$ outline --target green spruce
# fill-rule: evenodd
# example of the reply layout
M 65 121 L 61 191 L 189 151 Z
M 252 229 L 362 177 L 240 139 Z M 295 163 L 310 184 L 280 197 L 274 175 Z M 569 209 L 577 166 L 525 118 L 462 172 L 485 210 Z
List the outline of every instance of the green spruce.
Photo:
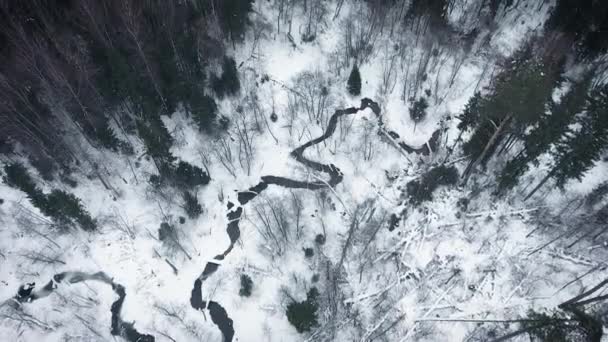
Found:
M 357 96 L 361 94 L 361 78 L 359 70 L 356 64 L 355 64 L 352 69 L 347 82 L 347 89 L 349 93 L 353 96 Z

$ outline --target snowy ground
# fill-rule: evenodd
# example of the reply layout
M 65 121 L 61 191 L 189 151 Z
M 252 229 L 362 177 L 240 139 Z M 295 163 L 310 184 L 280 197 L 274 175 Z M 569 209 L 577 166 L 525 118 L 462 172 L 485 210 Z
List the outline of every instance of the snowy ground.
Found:
M 340 167 L 345 179 L 334 191 L 316 192 L 272 187 L 246 207 L 241 226 L 241 241 L 204 286 L 204 293 L 224 306 L 234 323 L 236 341 L 304 341 L 311 336 L 299 335 L 287 320 L 284 312 L 290 296 L 301 301 L 311 286 L 317 286 L 324 292 L 329 283 L 325 276 L 328 265 L 335 266 L 340 261 L 353 219 L 367 213 L 345 255 L 339 283 L 340 300 L 352 315 L 331 318 L 331 311 L 321 312 L 320 322 L 337 319 L 336 341 L 367 340 L 384 329 L 387 322 L 398 322 L 386 338 L 392 341 L 461 341 L 479 326 L 469 323 L 431 320 L 482 319 L 514 319 L 524 317 L 530 308 L 552 308 L 598 280 L 597 272 L 569 285 L 563 286 L 594 268 L 606 268 L 606 248 L 580 244 L 568 250 L 556 243 L 537 251 L 561 231 L 536 230 L 539 215 L 563 208 L 571 197 L 588 192 L 606 170 L 606 164 L 598 165 L 580 185 L 572 184 L 566 195 L 546 189 L 545 201 L 496 200 L 483 189 L 464 212 L 458 209 L 458 199 L 469 196 L 475 185 L 437 191 L 434 202 L 410 209 L 403 199 L 404 185 L 433 163 L 443 161 L 446 153 L 439 151 L 428 156 L 404 155 L 377 133 L 377 120 L 370 111 L 344 118 L 332 139 L 307 152 L 309 158 Z M 115 200 L 99 181 L 81 175 L 77 188 L 66 189 L 83 199 L 87 208 L 100 222 L 100 232 L 89 234 L 73 231 L 62 234 L 51 232 L 22 193 L 0 183 L 0 226 L 0 299 L 12 298 L 20 284 L 33 281 L 44 283 L 54 274 L 65 270 L 104 271 L 128 290 L 122 318 L 135 322 L 137 330 L 156 335 L 158 341 L 170 340 L 163 333 L 178 341 L 222 341 L 216 326 L 189 306 L 190 289 L 206 262 L 230 245 L 226 230 L 225 204 L 239 191 L 255 185 L 264 174 L 301 179 L 316 177 L 288 156 L 294 147 L 323 133 L 324 123 L 335 109 L 359 105 L 360 98 L 347 95 L 345 85 L 349 69 L 335 69 L 335 54 L 340 54 L 343 21 L 356 16 L 357 6 L 346 4 L 337 20 L 328 20 L 314 42 L 291 45 L 283 30 L 278 35 L 273 24 L 254 46 L 251 40 L 236 47 L 235 54 L 243 86 L 242 97 L 226 100 L 220 105 L 222 114 L 239 123 L 238 105 L 244 108 L 246 126 L 254 125 L 252 104 L 244 97 L 256 95 L 259 113 L 267 119 L 273 111 L 280 117 L 276 123 L 267 121 L 254 136 L 255 153 L 250 168 L 239 164 L 237 134 L 233 126 L 224 138 L 233 151 L 234 175 L 219 161 L 220 138 L 203 135 L 183 112 L 163 119 L 177 141 L 172 152 L 181 159 L 210 169 L 212 182 L 197 192 L 205 214 L 180 226 L 179 193 L 166 189 L 161 197 L 145 182 L 154 167 L 143 158 L 133 174 L 125 159 L 110 153 L 90 152 L 115 175 L 111 182 L 121 194 Z M 360 66 L 363 82 L 362 96 L 381 102 L 386 126 L 398 133 L 407 145 L 422 146 L 445 119 L 457 115 L 472 94 L 486 83 L 495 60 L 512 52 L 528 33 L 543 22 L 547 12 L 530 9 L 530 13 L 509 13 L 494 32 L 489 45 L 465 60 L 451 87 L 447 87 L 450 77 L 437 66 L 428 77 L 429 89 L 438 78 L 441 101 L 430 102 L 429 117 L 415 127 L 402 96 L 401 71 L 396 71 L 393 91 L 382 91 L 382 79 L 391 44 L 404 42 L 383 38 L 370 60 Z M 58 293 L 23 308 L 40 323 L 27 325 L 2 315 L 0 330 L 5 341 L 109 340 L 110 306 L 116 296 L 107 286 L 87 283 L 63 288 Z M 330 91 L 320 123 L 310 122 L 307 111 L 291 112 L 294 82 L 304 72 L 317 73 Z M 255 208 L 283 207 L 290 218 L 295 216 L 292 200 L 296 196 L 303 201 L 300 228 L 290 221 L 290 234 L 280 250 L 259 233 L 263 229 Z M 165 248 L 156 238 L 160 222 L 167 221 L 178 225 L 187 254 Z M 276 14 L 265 0 L 255 4 L 254 24 L 275 23 Z M 238 296 L 240 274 L 249 274 L 255 284 L 250 298 Z M 389 215 L 405 210 L 403 218 L 394 232 L 386 230 Z M 455 139 L 457 119 L 446 122 L 448 145 Z M 455 9 L 449 20 L 466 26 L 467 19 L 463 12 Z M 53 263 L 34 259 L 35 252 L 57 258 Z M 326 232 L 327 243 L 316 247 L 314 236 Z M 302 248 L 315 247 L 314 258 L 305 258 Z M 416 62 L 424 47 L 412 48 L 411 59 Z M 304 19 L 294 15 L 292 27 L 300 27 Z M 487 181 L 482 174 L 476 182 L 482 190 Z M 174 274 L 166 259 L 176 265 L 178 273 Z M 317 273 L 321 277 L 315 285 L 311 279 Z M 369 240 L 378 224 L 383 227 Z M 458 57 L 447 56 L 449 65 Z M 265 74 L 272 81 L 260 82 Z M 399 176 L 389 181 L 387 174 Z M 461 171 L 466 165 L 455 163 Z M 333 4 L 326 5 L 333 14 Z

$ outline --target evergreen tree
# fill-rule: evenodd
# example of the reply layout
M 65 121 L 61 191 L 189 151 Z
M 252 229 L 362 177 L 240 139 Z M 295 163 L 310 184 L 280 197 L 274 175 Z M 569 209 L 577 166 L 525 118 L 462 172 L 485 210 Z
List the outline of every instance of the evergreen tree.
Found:
M 593 206 L 601 202 L 608 194 L 608 181 L 605 181 L 599 185 L 592 190 L 591 193 L 588 194 L 585 199 L 585 204 L 588 206 Z
M 6 155 L 14 153 L 13 152 L 13 147 L 9 140 L 7 138 L 1 137 L 0 138 L 0 154 Z
M 572 179 L 580 180 L 586 171 L 590 169 L 600 158 L 603 150 L 608 142 L 608 84 L 599 89 L 594 89 L 588 97 L 585 116 L 580 122 L 581 128 L 574 135 L 571 139 L 567 139 L 564 143 L 558 145 L 558 152 L 561 158 L 558 162 L 560 166 L 554 176 L 556 180 L 558 187 L 563 187 L 567 180 Z
M 184 188 L 192 188 L 201 185 L 205 185 L 209 183 L 210 179 L 209 175 L 199 167 L 193 165 L 183 161 L 180 161 L 175 171 L 174 182 L 175 180 L 176 184 Z
M 226 56 L 224 58 L 221 77 L 218 78 L 217 76 L 213 75 L 211 81 L 212 88 L 218 97 L 222 98 L 226 95 L 233 95 L 237 93 L 240 89 L 240 82 L 238 78 L 238 71 L 236 67 L 236 63 L 234 59 Z
M 42 191 L 35 184 L 25 167 L 19 163 L 12 163 L 4 167 L 5 174 L 4 180 L 9 186 L 17 188 L 26 193 L 33 206 L 41 210 L 46 206 L 46 197 Z
M 500 73 L 493 83 L 488 95 L 480 99 L 479 106 L 480 119 L 471 138 L 463 144 L 463 149 L 466 154 L 471 156 L 471 160 L 463 175 L 467 178 L 477 164 L 485 165 L 494 153 L 507 134 L 510 134 L 509 139 L 520 137 L 527 127 L 536 123 L 545 111 L 546 105 L 550 100 L 555 86 L 559 83 L 562 66 L 562 61 L 546 61 L 532 56 L 532 46 L 528 45 L 516 53 L 509 63 L 507 68 Z
M 183 207 L 186 213 L 190 219 L 194 219 L 198 217 L 204 211 L 197 198 L 197 197 L 188 191 L 183 192 L 183 198 L 184 202 Z
M 77 223 L 85 230 L 90 231 L 95 230 L 97 225 L 88 212 L 84 208 L 80 200 L 72 194 L 59 190 L 53 190 L 47 197 L 45 204 L 41 211 L 48 216 L 53 217 L 57 221 L 63 224 L 70 224 Z
M 462 113 L 462 114 L 457 117 L 461 120 L 460 121 L 457 126 L 460 132 L 457 140 L 459 140 L 464 132 L 474 127 L 479 123 L 481 116 L 480 110 L 481 108 L 481 103 L 483 99 L 480 92 L 476 92 L 469 100 L 465 106 L 465 108 Z
M 440 186 L 454 185 L 458 180 L 458 171 L 454 166 L 448 167 L 441 165 L 430 170 L 421 176 L 420 179 L 411 181 L 407 183 L 406 188 L 409 198 L 409 202 L 413 205 L 418 205 L 426 201 L 431 201 L 433 198 L 433 192 Z
M 110 126 L 108 120 L 100 114 L 100 116 L 102 119 L 97 127 L 93 127 L 93 131 L 89 134 L 94 135 L 94 139 L 100 143 L 103 147 L 116 152 L 128 150 L 126 144 L 118 139 L 116 135 Z
M 96 223 L 82 205 L 80 199 L 73 195 L 60 190 L 53 190 L 50 194 L 46 195 L 37 187 L 24 166 L 18 163 L 13 163 L 4 167 L 6 175 L 4 179 L 7 184 L 17 188 L 25 192 L 32 203 L 38 209 L 45 215 L 50 217 L 57 223 L 69 225 L 76 223 L 80 225 L 83 229 L 91 231 L 96 229 Z
M 238 76 L 238 71 L 236 65 L 235 59 L 226 56 L 224 59 L 223 65 L 222 80 L 224 85 L 224 89 L 225 93 L 229 95 L 233 95 L 237 93 L 240 89 L 240 82 Z
M 608 121 L 606 116 L 608 112 L 608 84 L 603 86 L 593 89 L 587 97 L 585 108 L 585 115 L 580 118 L 576 121 L 579 127 L 570 130 L 565 134 L 563 139 L 555 144 L 554 165 L 550 171 L 532 191 L 527 195 L 526 199 L 530 197 L 544 185 L 551 178 L 555 179 L 558 187 L 562 188 L 568 180 L 573 179 L 581 180 L 583 176 L 595 163 L 601 156 L 603 150 L 608 142 Z
M 498 179 L 498 184 L 497 193 L 502 194 L 507 190 L 512 188 L 517 182 L 519 178 L 528 170 L 531 163 L 535 163 L 541 155 L 549 150 L 551 146 L 559 140 L 567 131 L 575 116 L 583 111 L 587 95 L 592 79 L 593 73 L 589 72 L 580 82 L 573 82 L 570 90 L 563 96 L 558 103 L 551 101 L 549 105 L 550 112 L 543 115 L 538 125 L 522 138 L 524 147 L 517 155 L 507 162 Z
M 159 228 L 159 240 L 165 242 L 172 241 L 176 240 L 177 236 L 177 232 L 173 226 L 166 222 L 162 222 Z
M 6 184 L 12 187 L 19 189 L 27 194 L 30 194 L 38 190 L 33 180 L 29 174 L 27 170 L 22 164 L 18 163 L 14 163 L 5 165 L 4 170 L 5 173 L 4 180 Z
M 194 120 L 198 126 L 200 131 L 210 131 L 213 123 L 217 116 L 217 105 L 215 101 L 211 96 L 207 95 L 203 95 L 196 98 L 198 99 L 193 103 L 191 108 Z
M 604 19 L 608 17 L 608 2 L 604 1 L 588 0 L 558 0 L 555 5 L 551 14 L 545 25 L 546 31 L 561 31 L 572 37 L 572 40 L 576 39 L 576 43 L 571 45 L 583 56 L 593 56 L 599 53 L 605 52 L 608 47 L 608 36 L 605 31 L 608 31 L 608 22 Z
M 413 0 L 406 15 L 406 19 L 411 22 L 415 19 L 419 18 L 423 16 L 428 16 L 430 29 L 439 30 L 446 29 L 448 25 L 447 15 L 448 5 L 448 1 L 444 0 Z
M 428 103 L 425 97 L 420 97 L 418 100 L 414 101 L 413 100 L 409 109 L 410 118 L 416 123 L 417 123 L 423 120 L 426 116 L 427 115 L 426 110 L 428 107 Z
M 242 274 L 240 278 L 241 287 L 239 291 L 239 295 L 243 297 L 248 297 L 251 295 L 252 291 L 253 282 L 251 278 L 248 275 Z
M 252 9 L 253 0 L 213 0 L 216 8 L 219 8 L 220 20 L 225 32 L 229 32 L 231 40 L 241 41 L 249 20 L 248 16 Z
M 299 333 L 310 331 L 310 329 L 318 324 L 317 317 L 318 304 L 317 302 L 319 295 L 318 289 L 312 287 L 307 294 L 307 299 L 302 302 L 293 302 L 288 305 L 286 314 L 289 322 L 294 326 Z
M 352 69 L 347 82 L 347 89 L 349 93 L 353 96 L 357 96 L 360 95 L 361 91 L 361 78 L 359 70 L 356 64 L 355 64 Z
M 159 116 L 150 116 L 148 120 L 137 120 L 137 126 L 139 135 L 142 139 L 146 148 L 146 152 L 154 161 L 161 174 L 165 176 L 169 175 L 171 168 L 171 164 L 175 158 L 173 156 L 170 151 L 172 143 L 172 138 Z

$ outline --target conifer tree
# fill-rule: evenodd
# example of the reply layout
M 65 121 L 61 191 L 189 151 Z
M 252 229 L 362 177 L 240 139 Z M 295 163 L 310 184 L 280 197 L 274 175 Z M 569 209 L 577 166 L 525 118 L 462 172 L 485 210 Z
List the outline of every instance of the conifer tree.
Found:
M 592 190 L 586 197 L 585 200 L 585 204 L 588 206 L 593 206 L 601 202 L 608 194 L 608 181 L 605 181 L 599 185 Z
M 516 52 L 506 68 L 498 75 L 489 92 L 480 103 L 479 111 L 481 119 L 470 139 L 463 144 L 463 149 L 466 154 L 471 156 L 471 160 L 463 175 L 466 180 L 476 165 L 480 164 L 484 166 L 494 153 L 507 134 L 511 137 L 519 137 L 527 127 L 536 123 L 545 111 L 545 107 L 551 98 L 554 87 L 559 83 L 562 65 L 561 61 L 546 61 L 532 56 L 532 46 L 528 45 Z
M 564 135 L 564 139 L 555 144 L 555 148 L 554 163 L 552 168 L 536 187 L 526 196 L 526 199 L 530 198 L 537 191 L 551 178 L 555 179 L 557 186 L 562 188 L 568 180 L 573 179 L 581 180 L 584 173 L 590 169 L 601 156 L 601 153 L 608 143 L 608 122 L 607 118 L 608 108 L 608 85 L 603 85 L 592 90 L 588 96 L 585 107 L 585 115 L 576 121 L 580 127 L 573 129 L 569 129 L 568 133 Z
M 592 56 L 604 52 L 608 49 L 608 35 L 605 34 L 608 29 L 608 23 L 605 19 L 608 15 L 608 2 L 604 1 L 586 0 L 557 0 L 550 17 L 545 24 L 546 31 L 560 31 L 577 40 L 572 46 L 582 56 Z
M 409 198 L 409 202 L 413 205 L 418 205 L 426 201 L 431 201 L 433 198 L 433 193 L 438 187 L 452 185 L 458 181 L 458 170 L 453 166 L 448 167 L 441 165 L 431 169 L 420 177 L 420 179 L 411 181 L 406 184 L 406 188 Z
M 4 178 L 5 182 L 9 185 L 17 188 L 25 192 L 32 203 L 38 209 L 45 215 L 50 217 L 57 223 L 68 225 L 72 225 L 76 223 L 82 228 L 90 231 L 96 229 L 96 223 L 82 205 L 80 199 L 73 195 L 60 190 L 53 190 L 50 194 L 46 195 L 38 188 L 24 166 L 18 163 L 14 163 L 5 166 L 4 170 L 6 174 Z
M 425 97 L 420 97 L 418 100 L 414 101 L 413 100 L 409 109 L 410 118 L 416 123 L 418 123 L 423 120 L 426 116 L 427 115 L 426 110 L 429 106 L 427 101 Z
M 183 192 L 183 198 L 184 202 L 183 207 L 187 214 L 190 219 L 194 219 L 198 217 L 202 213 L 203 209 L 198 200 L 196 196 L 188 191 Z
M 242 274 L 240 278 L 241 287 L 239 291 L 239 295 L 243 297 L 248 297 L 250 296 L 252 292 L 253 282 L 250 276 L 246 275 L 247 274 Z
M 498 184 L 497 193 L 502 194 L 507 190 L 512 188 L 517 182 L 520 176 L 524 174 L 528 169 L 531 163 L 536 162 L 539 156 L 549 150 L 552 144 L 556 143 L 567 131 L 575 116 L 583 111 L 593 73 L 589 71 L 581 81 L 573 82 L 570 90 L 563 96 L 558 103 L 551 101 L 549 105 L 550 112 L 543 115 L 538 125 L 522 138 L 524 147 L 517 155 L 507 162 L 498 179 Z
M 236 63 L 234 59 L 230 57 L 224 57 L 223 67 L 222 80 L 224 84 L 224 88 L 225 92 L 229 95 L 233 95 L 237 93 L 240 89 L 240 82 L 238 76 L 238 71 L 236 65 Z
M 253 0 L 213 0 L 216 8 L 219 7 L 220 21 L 225 31 L 230 33 L 231 40 L 235 41 L 240 41 L 242 38 L 249 20 L 248 17 L 249 13 L 252 9 Z
M 601 89 L 593 89 L 588 98 L 588 103 L 586 107 L 586 114 L 584 118 L 580 123 L 581 127 L 579 131 L 575 133 L 573 137 L 558 145 L 558 152 L 562 157 L 559 162 L 560 166 L 554 177 L 559 188 L 563 187 L 568 179 L 575 179 L 580 180 L 586 171 L 590 169 L 600 158 L 603 150 L 608 142 L 608 85 L 604 85 Z
M 360 95 L 361 91 L 361 78 L 359 70 L 356 64 L 355 64 L 352 69 L 347 82 L 347 89 L 349 93 L 353 96 L 357 96 Z
M 221 78 L 214 75 L 212 76 L 211 83 L 213 89 L 217 96 L 221 98 L 227 95 L 233 95 L 237 93 L 240 89 L 240 82 L 238 78 L 238 71 L 236 67 L 236 63 L 234 59 L 227 56 L 224 57 Z
M 209 175 L 199 167 L 193 165 L 183 161 L 180 161 L 175 171 L 174 179 L 177 185 L 186 188 L 190 188 L 195 187 L 200 185 L 204 185 L 209 183 L 210 179 Z
M 30 194 L 37 190 L 38 190 L 33 180 L 29 174 L 26 168 L 20 163 L 12 163 L 4 166 L 5 175 L 4 178 L 5 183 L 10 186 L 19 189 L 27 194 Z
M 465 108 L 462 113 L 462 114 L 457 117 L 461 120 L 460 121 L 457 126 L 459 130 L 459 135 L 456 141 L 459 141 L 463 133 L 468 130 L 476 126 L 479 122 L 481 115 L 480 111 L 481 105 L 483 98 L 480 92 L 476 92 L 469 100 L 465 106 Z
M 147 154 L 153 159 L 161 175 L 168 175 L 171 169 L 171 164 L 175 159 L 171 153 L 170 150 L 172 143 L 172 138 L 166 128 L 159 116 L 150 116 L 148 120 L 137 120 L 137 126 L 138 132 L 145 145 Z
M 77 222 L 84 230 L 91 231 L 96 229 L 97 224 L 83 206 L 80 200 L 72 194 L 59 190 L 53 190 L 49 195 L 48 193 L 44 206 L 41 211 L 47 215 L 54 218 L 57 222 L 70 225 Z
M 196 100 L 191 103 L 192 107 L 191 108 L 194 120 L 198 126 L 200 131 L 210 131 L 213 123 L 217 116 L 217 105 L 215 101 L 211 96 L 207 95 L 197 96 Z
M 302 302 L 292 302 L 287 307 L 287 312 L 286 312 L 288 321 L 294 326 L 299 333 L 310 331 L 310 329 L 318 324 L 317 317 L 319 291 L 313 287 L 308 291 L 306 300 Z

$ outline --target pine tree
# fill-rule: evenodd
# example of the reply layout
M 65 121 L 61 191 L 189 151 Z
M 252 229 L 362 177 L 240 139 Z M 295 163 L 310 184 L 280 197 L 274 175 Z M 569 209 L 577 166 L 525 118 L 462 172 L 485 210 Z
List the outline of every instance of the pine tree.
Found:
M 177 239 L 177 232 L 173 226 L 166 222 L 162 222 L 159 228 L 159 240 L 165 242 L 169 242 Z
M 359 70 L 356 64 L 355 64 L 352 69 L 347 82 L 347 89 L 349 93 L 353 96 L 357 96 L 360 95 L 361 91 L 361 78 Z
M 6 174 L 4 181 L 10 186 L 18 188 L 27 194 L 33 206 L 37 208 L 45 215 L 52 218 L 56 223 L 68 225 L 79 224 L 82 229 L 91 231 L 96 229 L 96 223 L 82 205 L 80 199 L 73 195 L 60 190 L 53 190 L 50 194 L 46 195 L 38 188 L 24 166 L 18 163 L 14 163 L 5 166 L 4 170 Z
M 416 123 L 418 123 L 423 120 L 426 116 L 427 115 L 426 110 L 429 106 L 427 101 L 425 97 L 420 97 L 418 100 L 414 101 L 413 100 L 409 109 L 410 118 Z
M 429 25 L 431 29 L 436 30 L 446 29 L 448 25 L 447 15 L 448 1 L 444 0 L 413 0 L 406 15 L 408 22 L 426 15 L 429 19 Z
M 588 98 L 588 103 L 586 107 L 586 115 L 580 123 L 581 127 L 579 131 L 575 133 L 573 138 L 567 140 L 558 146 L 558 150 L 562 157 L 559 162 L 560 166 L 554 177 L 559 188 L 563 187 L 569 179 L 575 179 L 580 180 L 586 171 L 590 169 L 600 158 L 603 150 L 608 142 L 608 84 L 601 88 L 593 90 Z
M 288 321 L 294 326 L 299 333 L 310 331 L 310 329 L 318 324 L 317 317 L 318 304 L 317 302 L 319 294 L 318 289 L 312 287 L 307 294 L 307 299 L 302 302 L 292 302 L 287 307 L 287 312 L 286 312 Z
M 551 101 L 549 105 L 550 110 L 549 114 L 544 114 L 538 125 L 522 138 L 525 147 L 515 156 L 507 162 L 498 179 L 498 183 L 497 194 L 503 194 L 507 190 L 516 185 L 518 180 L 529 168 L 530 164 L 536 162 L 540 155 L 548 151 L 553 143 L 556 143 L 565 134 L 576 115 L 583 111 L 593 73 L 589 71 L 581 81 L 573 82 L 570 90 L 563 96 L 558 103 Z
M 215 101 L 211 96 L 207 95 L 203 95 L 197 97 L 195 101 L 191 104 L 192 106 L 191 110 L 192 110 L 193 117 L 198 126 L 200 131 L 210 131 L 212 127 L 213 123 L 217 116 L 217 105 Z
M 124 148 L 125 143 L 119 140 L 116 135 L 112 129 L 109 125 L 107 118 L 100 116 L 103 118 L 98 126 L 94 128 L 94 132 L 91 133 L 97 141 L 101 143 L 102 146 L 112 151 L 117 152 Z
M 177 185 L 189 189 L 201 185 L 205 185 L 209 183 L 210 179 L 209 175 L 199 167 L 193 165 L 183 161 L 180 161 L 175 171 L 173 179 Z
M 546 105 L 550 100 L 555 86 L 559 83 L 562 66 L 561 61 L 545 61 L 531 55 L 533 46 L 527 45 L 516 53 L 509 63 L 507 68 L 500 73 L 494 82 L 488 94 L 481 100 L 479 110 L 481 119 L 471 137 L 463 146 L 464 152 L 472 158 L 463 175 L 467 179 L 473 169 L 479 164 L 485 166 L 507 134 L 509 134 L 507 141 L 520 136 L 527 127 L 536 123 L 545 111 Z
M 234 59 L 227 56 L 224 57 L 221 78 L 214 75 L 212 76 L 211 81 L 212 88 L 218 97 L 222 98 L 226 95 L 233 95 L 237 93 L 240 89 L 240 82 L 238 78 L 238 71 L 236 67 L 236 63 Z
M 527 200 L 546 183 L 551 178 L 555 179 L 558 187 L 563 188 L 567 181 L 571 179 L 581 180 L 583 176 L 595 163 L 601 157 L 601 153 L 608 143 L 608 122 L 607 118 L 608 108 L 608 85 L 604 85 L 591 91 L 587 98 L 585 109 L 585 115 L 578 120 L 579 127 L 573 130 L 571 128 L 568 133 L 564 135 L 564 139 L 555 144 L 554 165 L 547 175 L 540 182 L 526 197 Z
M 605 52 L 608 48 L 608 35 L 605 34 L 608 29 L 608 23 L 605 19 L 608 15 L 608 2 L 604 1 L 584 0 L 558 0 L 549 18 L 545 24 L 545 31 L 561 31 L 576 39 L 576 44 L 572 44 L 579 54 L 583 56 L 593 56 L 599 53 Z
M 224 84 L 224 88 L 225 92 L 229 95 L 233 95 L 237 93 L 240 89 L 240 82 L 238 76 L 238 69 L 237 71 L 236 63 L 234 59 L 229 57 L 224 58 L 222 78 Z
M 426 201 L 431 201 L 433 198 L 433 193 L 438 187 L 443 186 L 454 185 L 458 180 L 458 171 L 454 166 L 448 167 L 441 165 L 431 169 L 420 177 L 420 179 L 411 181 L 407 183 L 406 188 L 409 198 L 409 202 L 413 205 L 418 205 Z
M 198 217 L 203 211 L 202 207 L 198 201 L 197 197 L 188 191 L 183 192 L 183 198 L 184 202 L 183 207 L 186 213 L 190 219 L 194 219 Z
M 240 278 L 241 287 L 239 291 L 239 295 L 243 297 L 247 297 L 251 296 L 253 283 L 252 278 L 245 274 L 242 274 Z
M 174 159 L 175 159 L 171 153 L 170 150 L 172 143 L 172 138 L 159 116 L 150 115 L 148 120 L 137 120 L 137 126 L 138 132 L 145 145 L 147 154 L 153 159 L 160 173 L 165 176 L 169 174 L 171 170 L 171 165 Z
M 483 99 L 480 92 L 476 92 L 469 100 L 465 106 L 465 108 L 462 113 L 462 114 L 457 117 L 461 120 L 456 127 L 460 130 L 458 141 L 464 132 L 474 127 L 479 123 L 481 116 L 480 110 L 482 105 L 482 101 Z
M 8 185 L 15 188 L 19 189 L 27 194 L 30 194 L 38 190 L 33 180 L 29 174 L 27 170 L 22 164 L 18 163 L 13 163 L 11 164 L 5 165 L 4 170 L 5 174 L 4 178 L 4 182 Z
M 599 185 L 592 190 L 591 193 L 588 194 L 585 199 L 585 204 L 588 206 L 593 206 L 599 203 L 605 199 L 608 194 L 608 181 L 605 181 Z
M 96 229 L 97 223 L 93 220 L 88 212 L 84 208 L 80 200 L 72 194 L 59 190 L 53 190 L 47 197 L 43 211 L 47 215 L 54 218 L 57 221 L 61 223 L 70 225 L 77 222 L 84 230 L 91 231 Z
M 220 20 L 225 32 L 229 32 L 231 40 L 241 41 L 246 28 L 249 21 L 248 17 L 249 13 L 252 9 L 253 0 L 221 0 L 215 2 L 215 6 L 219 7 Z

